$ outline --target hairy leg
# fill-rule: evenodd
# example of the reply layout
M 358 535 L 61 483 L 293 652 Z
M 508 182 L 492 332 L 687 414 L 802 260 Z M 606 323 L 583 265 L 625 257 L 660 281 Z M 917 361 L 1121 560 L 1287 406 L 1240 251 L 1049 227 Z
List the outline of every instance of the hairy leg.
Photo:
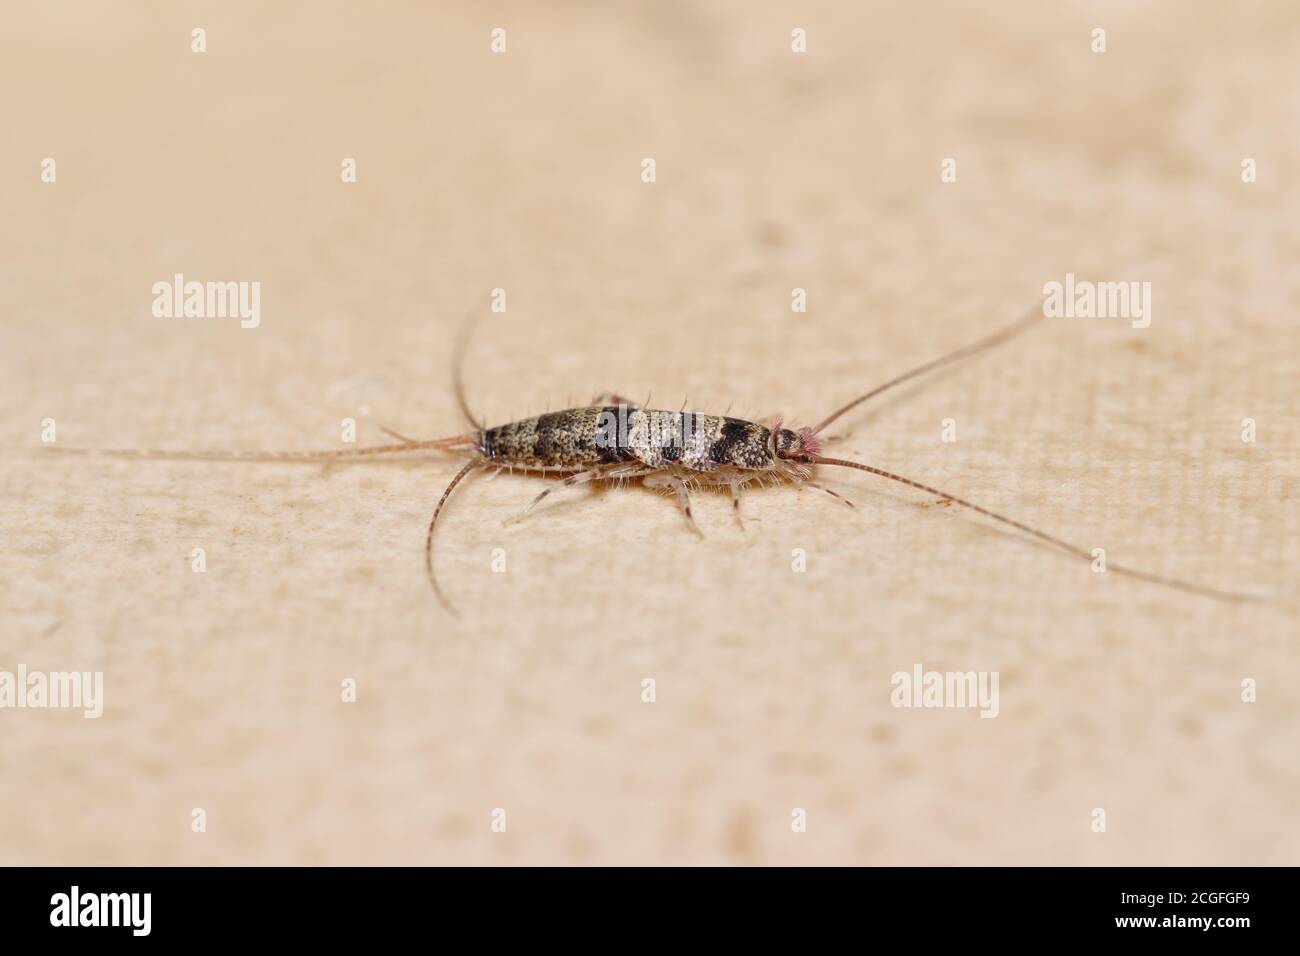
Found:
M 518 523 L 531 514 L 541 501 L 555 491 L 589 483 L 596 480 L 635 477 L 648 473 L 643 469 L 629 469 L 625 466 L 615 465 L 594 468 L 572 474 L 560 480 L 554 481 L 536 496 L 525 509 L 513 516 L 503 520 L 502 525 L 508 526 Z
M 645 486 L 653 488 L 671 488 L 675 493 L 680 507 L 691 529 L 701 537 L 705 536 L 694 520 L 688 486 L 686 482 L 678 476 L 669 473 L 659 472 L 646 476 L 644 482 Z
M 732 480 L 729 484 L 733 508 L 733 514 L 737 523 L 742 531 L 746 529 L 740 508 L 740 493 L 744 483 Z

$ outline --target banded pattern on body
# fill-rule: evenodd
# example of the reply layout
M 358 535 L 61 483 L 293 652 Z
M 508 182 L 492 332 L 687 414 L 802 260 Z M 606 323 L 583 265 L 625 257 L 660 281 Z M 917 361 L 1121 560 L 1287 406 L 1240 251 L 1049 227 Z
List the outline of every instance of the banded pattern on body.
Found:
M 635 462 L 653 470 L 677 467 L 708 473 L 725 466 L 748 471 L 771 469 L 775 463 L 771 428 L 741 419 L 683 411 L 649 410 L 627 405 L 598 405 L 560 411 L 517 421 L 483 431 L 479 450 L 489 462 L 534 469 L 569 470 Z
M 630 449 L 606 438 L 606 429 L 601 427 L 611 410 L 617 416 L 618 407 L 591 406 L 549 413 L 535 417 L 522 419 L 484 430 L 481 435 L 479 450 L 488 461 L 504 465 L 540 470 L 575 470 L 636 460 Z

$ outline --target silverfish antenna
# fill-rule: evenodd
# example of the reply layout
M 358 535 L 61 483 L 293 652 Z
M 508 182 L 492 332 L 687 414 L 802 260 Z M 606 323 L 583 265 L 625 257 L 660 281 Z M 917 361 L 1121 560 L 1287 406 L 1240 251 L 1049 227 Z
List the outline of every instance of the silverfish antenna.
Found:
M 887 390 L 935 369 L 989 349 L 1008 340 L 1037 322 L 1043 316 L 1041 304 L 1036 304 L 1030 311 L 1005 329 L 969 345 L 965 346 L 915 368 L 865 393 L 832 413 L 812 430 L 813 435 L 819 434 L 829 425 L 846 413 L 869 399 Z
M 818 456 L 800 456 L 798 460 L 812 464 L 853 468 L 909 486 L 939 497 L 1021 531 L 1062 551 L 1091 562 L 1094 557 L 1090 551 L 944 491 L 886 470 L 854 461 Z M 1261 597 L 1217 589 L 1114 564 L 1108 562 L 1107 571 L 1144 581 L 1158 584 L 1218 600 L 1233 602 L 1260 601 Z

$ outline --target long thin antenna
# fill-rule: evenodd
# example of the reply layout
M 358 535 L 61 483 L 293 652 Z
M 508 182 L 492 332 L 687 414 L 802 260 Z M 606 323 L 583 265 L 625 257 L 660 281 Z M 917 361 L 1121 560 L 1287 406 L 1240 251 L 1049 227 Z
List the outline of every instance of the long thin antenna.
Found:
M 858 469 L 932 494 L 1019 530 L 1070 554 L 1091 562 L 1095 558 L 1090 551 L 1033 528 L 1025 524 L 943 491 L 888 471 L 853 461 L 815 456 L 802 459 L 816 465 L 828 465 Z M 1108 563 L 1107 571 L 1219 600 L 1234 602 L 1258 601 L 1263 599 L 1257 596 L 1225 591 Z
M 449 613 L 458 618 L 459 614 L 451 604 L 442 591 L 435 573 L 433 561 L 433 549 L 434 531 L 440 512 L 454 489 L 470 471 L 481 464 L 478 460 L 472 460 L 463 466 L 451 481 L 443 493 L 436 506 L 429 525 L 426 540 L 426 568 L 429 581 L 438 600 Z
M 840 408 L 825 419 L 812 430 L 817 435 L 841 416 L 874 396 L 932 370 L 989 349 L 1011 338 L 1033 324 L 1043 316 L 1041 304 L 1036 304 L 1028 313 L 1006 328 L 984 339 L 963 347 L 913 369 L 869 391 Z
M 477 436 L 471 433 L 440 439 L 417 441 L 406 441 L 396 444 L 369 446 L 354 449 L 269 452 L 249 451 L 63 448 L 56 445 L 45 446 L 44 453 L 80 457 L 173 460 L 194 460 L 288 462 L 325 461 L 422 450 L 443 450 L 476 444 Z

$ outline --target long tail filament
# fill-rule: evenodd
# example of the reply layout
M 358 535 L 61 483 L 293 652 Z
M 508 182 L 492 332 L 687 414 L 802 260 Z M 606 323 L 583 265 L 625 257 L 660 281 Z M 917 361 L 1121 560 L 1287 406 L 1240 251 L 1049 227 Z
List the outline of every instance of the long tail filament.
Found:
M 471 460 L 461 468 L 445 489 L 434 510 L 427 532 L 425 553 L 427 574 L 435 595 L 446 610 L 455 617 L 460 615 L 447 599 L 440 586 L 435 573 L 433 559 L 433 550 L 434 532 L 439 515 L 445 504 L 455 488 L 470 471 L 482 464 L 479 460 Z
M 444 450 L 475 445 L 478 437 L 473 432 L 447 438 L 422 441 L 405 441 L 395 444 L 362 447 L 357 449 L 273 452 L 196 450 L 62 448 L 56 445 L 46 446 L 47 452 L 70 456 L 105 458 L 178 460 L 217 460 L 274 462 L 326 461 L 422 450 Z

